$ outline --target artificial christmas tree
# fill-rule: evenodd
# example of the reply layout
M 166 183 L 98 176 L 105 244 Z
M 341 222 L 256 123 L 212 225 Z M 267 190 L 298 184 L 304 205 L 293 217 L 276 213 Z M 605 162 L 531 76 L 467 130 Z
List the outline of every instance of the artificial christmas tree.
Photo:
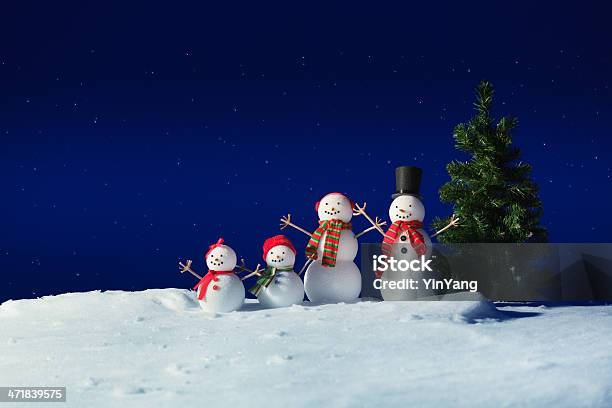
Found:
M 461 220 L 461 227 L 447 230 L 445 234 L 438 236 L 441 243 L 478 243 L 487 242 L 502 243 L 525 242 L 544 242 L 547 237 L 546 229 L 539 224 L 542 213 L 542 204 L 538 197 L 538 187 L 530 177 L 531 166 L 520 161 L 520 150 L 512 144 L 512 132 L 517 126 L 517 119 L 509 116 L 503 117 L 495 124 L 491 111 L 493 96 L 493 87 L 488 81 L 482 81 L 476 89 L 475 116 L 466 124 L 460 124 L 455 127 L 453 135 L 457 149 L 469 154 L 471 158 L 467 161 L 453 161 L 446 166 L 451 179 L 439 189 L 441 202 L 454 204 L 454 212 Z M 450 220 L 437 218 L 434 222 L 434 228 L 439 229 L 446 225 Z

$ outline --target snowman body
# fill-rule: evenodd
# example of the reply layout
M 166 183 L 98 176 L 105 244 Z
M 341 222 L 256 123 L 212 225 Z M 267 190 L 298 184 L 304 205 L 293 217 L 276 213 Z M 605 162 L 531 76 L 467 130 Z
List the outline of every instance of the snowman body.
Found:
M 285 245 L 276 245 L 269 250 L 265 257 L 266 263 L 269 267 L 273 267 L 281 269 L 291 268 L 291 270 L 277 270 L 270 283 L 266 286 L 262 287 L 257 296 L 259 303 L 266 308 L 273 308 L 286 307 L 295 304 L 302 304 L 304 296 L 304 285 L 301 279 L 293 270 L 293 266 L 295 262 L 295 254 L 292 249 Z
M 334 267 L 323 266 L 320 261 L 311 262 L 306 272 L 304 281 L 305 293 L 310 301 L 318 303 L 328 302 L 329 303 L 350 302 L 354 301 L 358 298 L 361 291 L 361 272 L 353 260 L 349 261 L 338 261 Z
M 343 302 L 349 302 L 357 300 L 361 291 L 361 273 L 354 261 L 358 248 L 358 242 L 352 230 L 342 230 L 340 234 L 335 267 L 322 265 L 323 251 L 327 236 L 327 232 L 322 235 L 317 252 L 317 259 L 310 264 L 306 271 L 304 281 L 305 293 L 310 301 L 319 303 L 324 302 L 334 303 Z M 340 193 L 332 193 L 324 197 L 318 205 L 317 209 L 320 220 L 340 220 L 344 222 L 350 222 L 352 215 L 352 205 L 349 199 Z
M 391 254 L 395 259 L 405 259 L 407 260 L 420 259 L 420 256 L 410 242 L 410 237 L 407 231 L 402 231 L 397 240 L 392 247 Z M 417 232 L 421 234 L 423 237 L 427 251 L 425 255 L 425 259 L 429 259 L 432 252 L 432 242 L 428 233 L 423 229 L 417 229 Z
M 387 269 L 381 276 L 383 283 L 381 291 L 382 298 L 385 300 L 415 300 L 422 297 L 434 295 L 434 291 L 426 288 L 423 280 L 435 277 L 436 273 L 427 271 L 404 271 Z M 425 210 L 421 201 L 418 197 L 411 195 L 402 195 L 394 199 L 389 209 L 389 214 L 391 222 L 402 221 L 423 221 L 425 214 Z M 421 255 L 418 254 L 411 243 L 408 231 L 403 231 L 398 236 L 392 247 L 389 255 L 398 260 L 404 260 L 409 261 L 421 259 Z M 404 279 L 412 279 L 418 282 L 418 289 L 390 289 L 384 282 L 389 281 L 399 282 Z M 422 235 L 426 250 L 424 257 L 425 261 L 431 257 L 432 249 L 432 242 L 428 233 L 424 229 L 420 228 L 415 230 Z
M 212 282 L 209 286 L 204 297 L 199 302 L 202 309 L 208 312 L 215 313 L 225 313 L 234 311 L 240 309 L 245 300 L 245 289 L 243 283 L 234 273 L 218 275 L 218 281 Z M 198 290 L 198 298 L 202 290 L 201 286 Z M 213 286 L 217 286 L 218 290 L 212 290 Z
M 206 260 L 207 267 L 211 270 L 219 272 L 216 276 L 216 280 L 211 281 L 207 288 L 205 293 L 202 293 L 205 287 L 199 286 L 197 292 L 199 303 L 202 309 L 208 312 L 215 313 L 225 313 L 237 310 L 243 305 L 245 297 L 245 289 L 243 283 L 233 271 L 236 266 L 237 260 L 237 256 L 233 249 L 226 245 L 218 245 L 212 249 L 207 253 Z
M 263 306 L 269 308 L 287 307 L 296 304 L 301 304 L 304 297 L 304 284 L 298 275 L 293 271 L 278 271 L 273 280 L 268 287 L 263 287 L 258 297 L 259 303 Z

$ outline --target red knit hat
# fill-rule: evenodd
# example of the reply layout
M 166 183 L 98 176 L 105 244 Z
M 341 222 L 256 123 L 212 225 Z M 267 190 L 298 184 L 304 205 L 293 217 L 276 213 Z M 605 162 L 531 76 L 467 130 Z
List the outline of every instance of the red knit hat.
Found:
M 279 245 L 283 245 L 288 247 L 292 250 L 295 255 L 296 253 L 295 248 L 290 240 L 284 235 L 277 235 L 270 238 L 266 239 L 263 245 L 263 258 L 265 262 L 267 254 L 272 248 Z
M 219 238 L 217 242 L 209 246 L 208 250 L 205 255 L 205 258 L 208 257 L 208 256 L 212 250 L 223 245 L 224 241 L 224 239 L 223 238 Z

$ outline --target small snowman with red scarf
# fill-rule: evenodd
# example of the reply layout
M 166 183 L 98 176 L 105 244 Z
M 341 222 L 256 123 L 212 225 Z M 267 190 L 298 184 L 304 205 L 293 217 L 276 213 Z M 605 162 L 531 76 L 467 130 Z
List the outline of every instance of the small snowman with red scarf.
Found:
M 395 174 L 396 178 L 396 191 L 392 196 L 393 200 L 389 208 L 389 215 L 391 224 L 386 232 L 377 229 L 383 236 L 382 253 L 395 259 L 411 261 L 416 259 L 425 260 L 429 259 L 433 250 L 431 238 L 424 229 L 423 221 L 425 216 L 425 209 L 419 194 L 422 175 L 422 169 L 414 166 L 401 166 L 396 168 Z M 382 289 L 381 293 L 384 300 L 406 300 L 433 293 L 425 293 L 421 287 L 418 291 L 412 290 Z M 425 273 L 421 272 L 392 271 L 389 269 L 382 273 L 376 272 L 378 278 L 395 281 L 408 278 L 419 279 L 426 278 Z M 449 224 L 431 236 L 434 237 L 449 228 L 459 225 L 459 219 L 453 215 Z M 369 219 L 363 208 L 357 207 L 356 211 L 365 215 Z
M 265 269 L 260 272 L 256 271 L 244 277 L 243 280 L 253 275 L 257 275 L 258 278 L 254 286 L 249 289 L 249 292 L 256 296 L 261 305 L 268 308 L 272 308 L 287 307 L 296 304 L 301 304 L 304 298 L 304 285 L 301 279 L 294 271 L 294 267 L 296 256 L 296 250 L 290 239 L 283 235 L 276 235 L 276 236 L 266 239 L 263 245 L 263 258 L 267 265 Z
M 281 229 L 290 226 L 309 236 L 309 241 L 306 248 L 307 266 L 304 281 L 305 292 L 309 300 L 313 302 L 350 302 L 358 299 L 361 289 L 361 273 L 354 261 L 358 250 L 358 237 L 369 231 L 384 225 L 376 220 L 375 225 L 356 235 L 353 233 L 351 221 L 355 206 L 353 202 L 343 194 L 335 192 L 325 195 L 315 206 L 319 220 L 319 227 L 312 233 L 292 223 L 290 214 L 281 218 Z
M 234 311 L 239 309 L 244 302 L 245 296 L 245 289 L 243 283 L 234 272 L 237 262 L 237 256 L 234 250 L 230 247 L 224 244 L 223 238 L 219 238 L 217 242 L 209 246 L 209 248 L 205 256 L 206 263 L 209 270 L 203 277 L 200 276 L 191 269 L 191 262 L 189 259 L 186 264 L 179 263 L 181 273 L 189 272 L 201 280 L 192 288 L 197 291 L 197 295 L 200 305 L 204 311 L 214 313 L 225 313 Z

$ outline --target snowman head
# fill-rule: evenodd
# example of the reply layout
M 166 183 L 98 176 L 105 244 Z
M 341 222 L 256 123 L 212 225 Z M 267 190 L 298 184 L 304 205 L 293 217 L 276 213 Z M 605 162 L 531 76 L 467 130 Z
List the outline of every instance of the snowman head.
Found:
M 208 269 L 219 271 L 233 271 L 237 263 L 237 256 L 234 250 L 230 247 L 223 244 L 224 240 L 221 237 L 216 243 L 210 246 L 208 251 L 205 256 L 205 258 Z
M 353 203 L 344 195 L 340 193 L 329 193 L 316 203 L 316 209 L 320 220 L 339 220 L 344 222 L 348 222 L 351 220 L 353 213 Z
M 423 221 L 425 214 L 424 205 L 418 197 L 411 195 L 400 195 L 393 200 L 389 209 L 389 215 L 391 222 L 404 221 Z
M 277 267 L 277 268 L 292 267 L 295 262 L 295 254 L 293 250 L 289 247 L 285 245 L 278 245 L 271 248 L 266 255 L 265 261 L 268 266 Z
M 296 251 L 291 241 L 285 235 L 276 235 L 276 236 L 269 238 L 264 242 L 263 249 L 263 258 L 268 266 L 280 268 L 292 267 L 294 265 L 296 256 Z

